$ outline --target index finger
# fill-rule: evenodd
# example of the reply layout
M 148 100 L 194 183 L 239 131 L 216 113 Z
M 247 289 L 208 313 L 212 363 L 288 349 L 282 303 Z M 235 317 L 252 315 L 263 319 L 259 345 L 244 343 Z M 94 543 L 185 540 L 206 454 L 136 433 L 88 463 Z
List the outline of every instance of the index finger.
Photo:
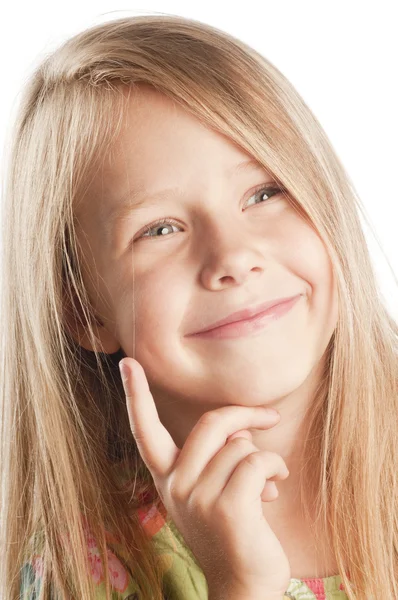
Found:
M 180 450 L 175 444 L 173 439 L 168 431 L 161 422 L 143 368 L 134 358 L 124 358 L 119 364 L 125 394 L 130 426 L 142 458 L 154 477 L 167 475 L 172 469 Z

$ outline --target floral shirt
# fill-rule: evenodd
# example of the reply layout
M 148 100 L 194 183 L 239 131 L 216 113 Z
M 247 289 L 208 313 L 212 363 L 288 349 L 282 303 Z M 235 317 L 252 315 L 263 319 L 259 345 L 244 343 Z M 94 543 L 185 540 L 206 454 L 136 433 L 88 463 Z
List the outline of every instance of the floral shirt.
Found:
M 208 600 L 207 583 L 204 574 L 176 526 L 169 516 L 163 504 L 157 504 L 150 498 L 138 511 L 140 522 L 153 543 L 157 553 L 163 564 L 163 583 L 165 600 Z M 348 600 L 340 576 L 336 575 L 330 577 L 314 579 L 301 579 L 292 578 L 282 600 Z M 138 586 L 124 565 L 125 549 L 108 533 L 108 540 L 112 542 L 113 552 L 108 548 L 108 555 L 111 585 L 113 589 L 112 600 L 140 600 L 141 594 Z M 33 600 L 38 598 L 42 569 L 42 560 L 40 555 L 35 555 L 30 562 L 24 564 L 22 570 L 20 600 Z M 86 526 L 86 537 L 92 577 L 96 585 L 95 600 L 106 600 L 104 574 L 95 540 Z

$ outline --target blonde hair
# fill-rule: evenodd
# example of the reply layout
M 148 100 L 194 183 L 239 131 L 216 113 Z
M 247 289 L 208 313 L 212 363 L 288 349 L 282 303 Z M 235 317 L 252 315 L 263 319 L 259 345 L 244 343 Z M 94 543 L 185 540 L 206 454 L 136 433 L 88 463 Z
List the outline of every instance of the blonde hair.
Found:
M 26 84 L 13 130 L 3 209 L 1 381 L 1 483 L 0 598 L 18 598 L 20 568 L 27 553 L 35 550 L 27 543 L 40 525 L 44 534 L 42 598 L 49 598 L 51 588 L 60 590 L 63 597 L 90 598 L 95 597 L 85 550 L 84 521 L 88 523 L 97 541 L 105 571 L 108 600 L 111 594 L 104 528 L 128 545 L 131 569 L 146 598 L 162 599 L 160 565 L 132 508 L 139 505 L 141 494 L 154 489 L 150 475 L 141 459 L 129 427 L 118 365 L 124 353 L 89 352 L 77 344 L 64 325 L 67 313 L 80 321 L 95 346 L 95 317 L 84 285 L 73 211 L 84 198 L 123 125 L 128 99 L 123 92 L 145 83 L 174 100 L 208 126 L 228 137 L 260 162 L 287 189 L 296 210 L 316 229 L 329 253 L 338 288 L 339 319 L 327 349 L 326 368 L 307 416 L 310 421 L 304 464 L 300 493 L 305 514 L 323 522 L 329 545 L 334 551 L 348 598 L 354 599 L 398 597 L 397 547 L 398 543 L 397 472 L 398 459 L 397 326 L 382 301 L 359 218 L 360 198 L 319 123 L 290 82 L 269 61 L 241 41 L 207 24 L 172 15 L 159 14 L 124 18 L 90 28 L 74 36 L 43 61 Z M 131 485 L 123 487 L 114 475 L 113 465 L 125 463 L 132 474 Z M 316 506 L 310 505 L 309 490 L 318 490 Z M 64 539 L 72 541 L 66 553 Z

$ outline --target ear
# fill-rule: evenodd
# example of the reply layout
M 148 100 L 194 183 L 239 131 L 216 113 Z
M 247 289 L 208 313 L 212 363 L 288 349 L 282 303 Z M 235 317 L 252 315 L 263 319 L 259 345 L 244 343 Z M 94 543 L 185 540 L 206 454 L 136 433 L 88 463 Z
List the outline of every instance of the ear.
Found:
M 73 289 L 73 298 L 71 299 L 69 294 L 64 293 L 63 305 L 64 307 L 64 323 L 66 328 L 77 344 L 87 350 L 92 351 L 104 352 L 107 354 L 112 354 L 120 350 L 121 347 L 119 342 L 105 326 L 99 318 L 95 315 L 95 321 L 93 329 L 96 339 L 99 340 L 95 347 L 91 344 L 89 337 L 85 329 L 82 325 L 83 317 L 81 306 Z

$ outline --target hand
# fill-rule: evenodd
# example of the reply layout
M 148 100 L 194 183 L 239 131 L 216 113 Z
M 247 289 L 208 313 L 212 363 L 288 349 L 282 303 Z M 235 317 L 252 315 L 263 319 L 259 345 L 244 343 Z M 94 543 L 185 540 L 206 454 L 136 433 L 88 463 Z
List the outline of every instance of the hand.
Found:
M 123 379 L 130 425 L 142 458 L 151 473 L 157 490 L 169 514 L 198 561 L 206 578 L 212 596 L 226 598 L 238 588 L 243 597 L 282 597 L 289 584 L 291 575 L 289 562 L 280 543 L 263 515 L 261 501 L 274 501 L 277 495 L 274 481 L 286 479 L 289 473 L 282 457 L 274 452 L 261 451 L 248 439 L 241 437 L 228 439 L 243 428 L 269 429 L 279 422 L 280 415 L 262 407 L 227 406 L 204 413 L 192 429 L 181 450 L 177 447 L 168 431 L 161 423 L 143 368 L 135 359 L 125 358 L 122 363 L 127 365 L 129 374 Z

